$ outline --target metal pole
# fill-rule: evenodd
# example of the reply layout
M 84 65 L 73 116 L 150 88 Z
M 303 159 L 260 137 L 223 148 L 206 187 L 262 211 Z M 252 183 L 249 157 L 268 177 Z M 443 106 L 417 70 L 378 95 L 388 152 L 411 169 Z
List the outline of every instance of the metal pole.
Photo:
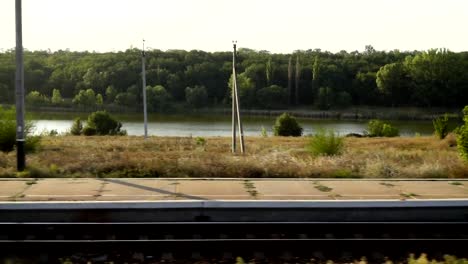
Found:
M 241 153 L 245 152 L 244 140 L 243 129 L 241 120 L 240 109 L 239 99 L 237 85 L 236 65 L 236 60 L 235 62 L 236 56 L 236 44 L 234 44 L 233 66 L 234 75 L 233 76 L 234 82 L 235 100 L 236 110 L 237 120 L 239 128 L 240 143 Z
M 16 136 L 17 158 L 17 171 L 23 171 L 26 165 L 25 158 L 25 133 L 24 114 L 25 110 L 24 101 L 24 74 L 23 57 L 22 34 L 22 4 L 21 0 L 16 0 L 15 8 L 16 12 L 16 76 L 15 80 L 16 100 Z
M 231 93 L 232 101 L 232 153 L 236 153 L 236 121 L 237 123 L 236 114 L 236 94 L 235 90 L 236 84 L 236 80 L 235 61 L 235 51 L 233 54 L 233 63 L 232 82 L 232 89 Z M 233 41 L 234 50 L 236 46 L 236 41 Z
M 146 80 L 145 61 L 145 51 L 144 44 L 145 40 L 143 40 L 142 59 L 142 74 L 143 94 L 143 98 L 144 118 L 144 138 L 145 140 L 148 138 L 147 125 L 147 111 L 146 92 Z

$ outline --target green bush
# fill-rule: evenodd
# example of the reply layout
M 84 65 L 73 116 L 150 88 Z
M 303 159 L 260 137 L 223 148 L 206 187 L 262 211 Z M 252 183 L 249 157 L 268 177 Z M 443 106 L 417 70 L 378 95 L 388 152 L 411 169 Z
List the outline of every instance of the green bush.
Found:
M 82 122 L 80 118 L 76 118 L 74 121 L 70 130 L 70 133 L 73 135 L 81 135 L 81 134 L 83 130 L 83 126 Z
M 9 109 L 4 109 L 0 106 L 0 151 L 4 152 L 8 152 L 13 150 L 16 142 L 16 121 L 15 112 L 13 108 Z
M 399 130 L 396 128 L 380 120 L 370 120 L 368 124 L 368 128 L 366 132 L 365 132 L 368 136 L 373 137 L 394 137 L 399 136 Z
M 95 128 L 93 127 L 87 126 L 85 127 L 84 127 L 82 131 L 83 135 L 88 136 L 92 136 L 97 134 L 95 133 L 97 133 Z
M 0 105 L 0 151 L 5 152 L 9 152 L 13 150 L 16 144 L 16 112 L 14 108 L 4 109 Z M 26 139 L 25 146 L 25 151 L 29 152 L 37 150 L 39 147 L 41 136 L 31 136 L 32 131 L 34 127 L 33 123 L 29 121 L 25 121 L 25 135 Z
M 38 151 L 40 147 L 41 136 L 29 136 L 26 138 L 25 145 L 25 151 L 26 153 L 30 153 Z
M 464 115 L 464 120 L 465 124 L 458 129 L 457 143 L 457 147 L 462 158 L 468 161 L 468 106 L 465 106 L 465 107 L 463 111 Z
M 343 141 L 343 137 L 341 137 L 336 133 L 332 130 L 328 130 L 320 129 L 315 135 L 311 137 L 308 147 L 308 150 L 314 155 L 322 155 L 329 156 L 338 155 L 342 153 L 344 146 Z
M 302 135 L 303 129 L 299 124 L 295 118 L 287 113 L 283 113 L 283 114 L 279 116 L 276 120 L 274 127 L 273 125 L 274 135 L 277 136 L 292 136 L 296 137 Z
M 125 135 L 126 133 L 125 131 L 121 131 L 122 124 L 113 118 L 110 114 L 105 111 L 96 111 L 88 116 L 87 124 L 83 131 L 83 134 L 88 135 L 93 135 L 93 129 L 96 130 L 94 134 L 99 135 Z
M 442 117 L 439 117 L 433 120 L 433 125 L 435 132 L 435 133 L 439 138 L 440 139 L 444 139 L 447 135 L 449 131 L 448 130 L 448 123 L 449 117 L 448 119 L 448 114 L 446 114 Z

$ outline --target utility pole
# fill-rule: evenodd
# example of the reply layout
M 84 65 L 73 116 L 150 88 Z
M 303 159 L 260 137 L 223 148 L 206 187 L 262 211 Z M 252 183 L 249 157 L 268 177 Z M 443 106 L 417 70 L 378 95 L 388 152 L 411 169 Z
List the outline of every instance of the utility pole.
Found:
M 142 94 L 143 94 L 144 122 L 144 138 L 145 140 L 148 138 L 147 125 L 147 109 L 146 90 L 146 80 L 145 61 L 145 49 L 144 45 L 145 41 L 143 38 L 142 60 L 142 81 L 143 89 Z
M 233 134 L 232 141 L 232 152 L 235 153 L 236 151 L 236 133 L 235 128 L 237 122 L 239 129 L 240 143 L 241 153 L 245 153 L 245 149 L 244 140 L 243 130 L 240 113 L 239 99 L 237 86 L 236 63 L 236 47 L 237 41 L 233 41 L 233 62 L 232 95 L 232 136 Z
M 17 171 L 23 171 L 26 165 L 25 158 L 25 135 L 24 114 L 25 110 L 24 101 L 24 74 L 23 57 L 22 34 L 22 4 L 21 0 L 16 0 L 15 4 L 16 30 L 16 74 L 15 79 L 16 101 L 16 137 L 17 159 Z
M 235 52 L 236 46 L 237 41 L 233 41 L 234 50 L 233 55 L 233 65 L 232 80 L 232 84 L 231 88 L 232 88 L 231 94 L 232 102 L 232 153 L 236 153 L 236 121 L 237 123 L 236 114 L 236 97 L 235 99 L 236 93 L 235 94 L 236 84 L 236 73 L 235 66 L 236 60 L 235 56 L 236 56 Z

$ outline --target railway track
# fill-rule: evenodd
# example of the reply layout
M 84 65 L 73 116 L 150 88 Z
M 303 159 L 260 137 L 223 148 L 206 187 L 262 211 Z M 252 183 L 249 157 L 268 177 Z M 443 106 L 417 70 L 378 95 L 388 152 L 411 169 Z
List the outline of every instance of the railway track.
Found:
M 70 258 L 75 263 L 107 263 L 112 260 L 116 263 L 150 263 L 162 261 L 189 262 L 200 259 L 231 263 L 238 256 L 267 263 L 279 260 L 308 260 L 312 258 L 324 261 L 328 259 L 352 261 L 367 255 L 369 262 L 382 263 L 386 257 L 394 259 L 404 259 L 411 253 L 428 253 L 433 257 L 440 257 L 444 254 L 451 254 L 460 257 L 468 257 L 468 203 L 464 201 L 446 202 L 393 203 L 372 201 L 368 203 L 336 203 L 318 202 L 312 203 L 268 202 L 231 203 L 221 202 L 121 204 L 117 203 L 99 204 L 12 204 L 0 205 L 0 259 L 19 256 L 35 260 L 31 262 L 52 263 L 60 258 Z
M 182 222 L 106 223 L 58 223 L 0 223 L 0 246 L 3 250 L 3 257 L 18 254 L 34 255 L 47 254 L 56 260 L 61 256 L 72 256 L 80 252 L 81 256 L 109 254 L 117 258 L 130 258 L 137 252 L 145 256 L 156 256 L 169 259 L 218 258 L 231 258 L 235 256 L 247 256 L 260 258 L 284 258 L 293 257 L 339 258 L 348 257 L 357 258 L 370 254 L 377 260 L 386 257 L 401 257 L 413 253 L 429 252 L 434 255 L 451 254 L 467 258 L 468 238 L 468 222 L 346 222 L 336 223 L 314 222 Z

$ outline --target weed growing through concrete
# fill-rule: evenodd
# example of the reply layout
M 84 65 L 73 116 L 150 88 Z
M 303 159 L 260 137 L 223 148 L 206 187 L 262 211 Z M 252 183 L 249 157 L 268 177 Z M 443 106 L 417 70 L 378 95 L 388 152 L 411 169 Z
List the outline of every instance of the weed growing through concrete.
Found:
M 400 193 L 400 197 L 401 196 L 405 198 L 414 198 L 419 196 L 418 194 L 412 193 Z
M 244 186 L 246 190 L 246 192 L 250 194 L 253 197 L 257 197 L 258 195 L 258 191 L 257 191 L 255 186 L 253 182 L 248 180 L 244 180 Z
M 451 185 L 459 186 L 463 186 L 463 183 L 455 181 L 456 182 L 450 182 Z
M 327 186 L 325 186 L 321 184 L 318 182 L 314 182 L 314 187 L 318 190 L 322 192 L 329 192 L 333 190 L 333 189 Z
M 395 185 L 390 183 L 384 182 L 379 183 L 382 185 L 390 188 L 395 186 Z

